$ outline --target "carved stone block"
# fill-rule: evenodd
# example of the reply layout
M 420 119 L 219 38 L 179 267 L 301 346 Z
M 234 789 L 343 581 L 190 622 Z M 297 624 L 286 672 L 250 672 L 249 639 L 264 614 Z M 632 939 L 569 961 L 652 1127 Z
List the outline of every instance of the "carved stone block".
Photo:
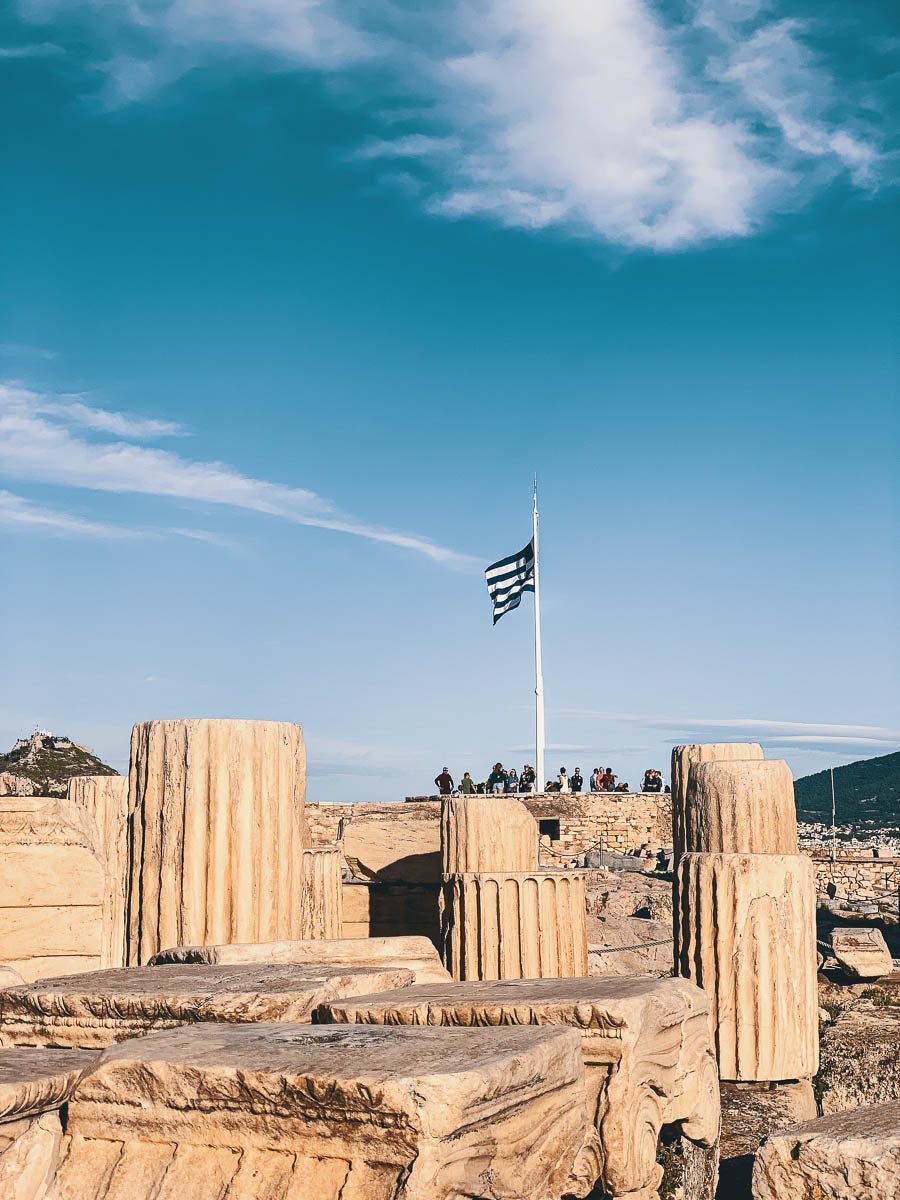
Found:
M 885 1200 L 900 1195 L 900 1102 L 858 1108 L 841 1114 L 821 1118 L 771 1134 L 758 1151 L 753 1168 L 752 1185 L 754 1200 Z
M 58 1176 L 54 1200 L 134 1200 L 195 1196 L 234 1200 L 273 1196 L 323 1200 L 473 1200 L 550 1200 L 559 1197 L 585 1134 L 583 1069 L 577 1032 L 566 1029 L 386 1029 L 287 1025 L 202 1026 L 156 1034 L 115 1047 L 79 1088 L 69 1108 L 67 1148 Z
M 453 874 L 444 878 L 440 900 L 442 959 L 455 979 L 506 979 L 587 976 L 588 970 L 584 876 L 573 872 Z
M 416 984 L 445 981 L 451 978 L 430 939 L 422 936 L 388 937 L 326 939 L 173 948 L 161 952 L 151 960 L 151 965 L 186 964 L 229 965 L 247 963 L 289 963 L 315 966 L 384 968 L 409 970 Z
M 725 1080 L 782 1080 L 811 1077 L 818 1067 L 818 1002 L 816 978 L 814 869 L 811 860 L 802 855 L 685 854 L 679 865 L 679 938 L 678 973 L 706 989 L 709 999 L 721 1079 Z
M 180 965 L 118 969 L 41 981 L 35 984 L 0 991 L 0 1047 L 28 1046 L 100 1048 L 156 1030 L 200 1022 L 292 1022 L 308 1020 L 313 1010 L 328 999 L 404 986 L 412 982 L 412 973 L 402 968 L 246 964 L 229 966 Z
M 447 797 L 442 801 L 441 818 L 441 837 L 443 870 L 445 874 L 516 872 L 532 872 L 538 870 L 538 825 L 523 803 L 513 798 L 501 795 Z
M 831 937 L 833 953 L 841 969 L 852 978 L 861 979 L 876 979 L 893 973 L 893 961 L 883 934 L 878 928 L 871 929 L 848 927 L 839 927 L 832 930 Z
M 563 1025 L 579 1030 L 585 1066 L 585 1103 L 590 1132 L 574 1169 L 570 1187 L 574 1195 L 584 1195 L 599 1183 L 605 1195 L 654 1196 L 662 1173 L 656 1162 L 660 1127 L 673 1124 L 695 1141 L 708 1146 L 715 1142 L 719 1128 L 718 1076 L 710 1039 L 707 999 L 702 991 L 684 980 L 578 978 L 477 982 L 426 986 L 332 1002 L 318 1010 L 317 1020 L 366 1025 L 475 1028 L 520 1025 Z
M 131 743 L 127 955 L 129 964 L 144 963 L 165 946 L 189 943 L 275 940 L 301 936 L 299 898 L 302 880 L 302 825 L 305 788 L 305 755 L 301 727 L 280 721 L 204 720 L 153 721 L 134 726 Z

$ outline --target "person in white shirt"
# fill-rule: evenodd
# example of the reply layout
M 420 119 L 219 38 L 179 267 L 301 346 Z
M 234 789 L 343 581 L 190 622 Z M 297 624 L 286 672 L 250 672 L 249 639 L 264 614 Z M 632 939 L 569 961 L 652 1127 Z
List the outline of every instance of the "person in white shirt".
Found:
M 570 789 L 568 776 L 565 767 L 560 768 L 558 779 L 560 793 L 569 793 Z

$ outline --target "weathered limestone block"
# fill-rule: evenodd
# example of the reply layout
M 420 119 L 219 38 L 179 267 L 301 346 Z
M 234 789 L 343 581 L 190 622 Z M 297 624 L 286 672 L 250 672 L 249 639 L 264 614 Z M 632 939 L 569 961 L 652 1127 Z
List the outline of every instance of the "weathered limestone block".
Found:
M 682 854 L 689 850 L 698 849 L 687 844 L 685 838 L 685 813 L 688 778 L 691 764 L 700 762 L 746 760 L 763 760 L 764 756 L 761 746 L 756 743 L 717 743 L 682 745 L 675 746 L 672 751 L 671 770 L 673 836 L 673 850 L 676 868 Z
M 659 1132 L 663 1125 L 675 1125 L 704 1146 L 715 1143 L 719 1127 L 718 1077 L 710 1039 L 707 999 L 702 991 L 682 979 L 580 979 L 537 979 L 430 985 L 327 1003 L 316 1012 L 318 1021 L 365 1025 L 473 1028 L 524 1025 L 564 1025 L 579 1031 L 585 1067 L 585 1103 L 589 1135 L 574 1167 L 570 1187 L 575 1195 L 586 1195 L 599 1180 L 605 1195 L 654 1197 L 662 1174 L 656 1160 Z
M 165 946 L 189 943 L 277 940 L 301 936 L 299 895 L 302 877 L 302 825 L 305 788 L 305 755 L 301 727 L 283 722 L 200 719 L 153 721 L 134 726 L 131 740 L 127 962 L 142 964 Z
M 39 1115 L 0 1123 L 0 1195 L 6 1200 L 45 1200 L 53 1182 L 63 1136 L 59 1110 L 52 1110 Z
M 819 1083 L 823 1090 L 822 1110 L 825 1115 L 843 1112 L 855 1107 L 900 1100 L 900 1007 L 895 996 L 883 996 L 876 1000 L 860 999 L 855 1001 L 823 1032 L 821 1041 Z
M 891 974 L 893 970 L 893 962 L 883 934 L 879 929 L 871 929 L 848 927 L 833 928 L 831 935 L 832 950 L 840 968 L 850 977 L 860 979 L 875 979 Z
M 446 797 L 442 802 L 441 823 L 442 861 L 444 874 L 511 872 L 532 872 L 538 870 L 538 825 L 525 806 L 518 800 L 503 795 Z
M 128 798 L 128 779 L 125 775 L 73 777 L 68 783 L 67 802 L 80 808 L 86 815 L 92 835 L 92 844 L 95 855 L 104 866 L 101 961 L 101 967 L 120 967 L 125 965 L 125 899 L 128 851 L 127 832 Z
M 83 1075 L 93 1066 L 98 1056 L 78 1051 L 0 1050 L 0 1195 L 6 1200 L 44 1200 L 54 1175 L 62 1137 L 59 1108 L 66 1103 Z
M 900 1102 L 859 1108 L 843 1114 L 825 1117 L 772 1134 L 758 1151 L 753 1169 L 752 1184 L 754 1200 L 890 1200 L 900 1195 Z
M 10 1121 L 33 1116 L 52 1109 L 57 1109 L 68 1100 L 81 1078 L 97 1062 L 97 1055 L 78 1050 L 41 1050 L 3 1049 L 0 1053 L 0 1127 Z
M 90 970 L 100 966 L 103 941 L 102 907 L 105 883 L 103 866 L 94 852 L 92 834 L 85 814 L 62 801 L 45 797 L 10 797 L 0 800 L 0 961 L 27 980 L 65 971 Z
M 442 959 L 456 980 L 580 977 L 588 974 L 584 877 L 570 872 L 469 874 L 445 876 L 440 899 Z
M 155 1030 L 202 1022 L 305 1022 L 318 1005 L 330 999 L 405 986 L 412 982 L 412 973 L 401 968 L 246 964 L 229 966 L 176 965 L 112 970 L 50 980 L 0 992 L 0 1047 L 26 1046 L 100 1048 Z
M 706 989 L 709 997 L 720 1075 L 723 1080 L 781 1080 L 811 1077 L 818 1067 L 818 1003 L 816 977 L 814 872 L 810 859 L 800 855 L 685 854 L 677 871 L 680 898 L 677 972 Z
M 151 960 L 151 965 L 184 964 L 231 965 L 245 963 L 290 963 L 317 966 L 389 968 L 400 968 L 410 971 L 416 984 L 446 981 L 451 978 L 431 941 L 427 937 L 409 936 L 405 937 L 386 937 L 303 940 L 299 941 L 173 948 L 161 952 Z
M 338 837 L 346 860 L 355 859 L 382 882 L 419 883 L 439 885 L 441 877 L 440 811 L 438 803 L 406 804 L 402 803 L 372 804 L 363 802 L 348 807 L 350 812 L 338 822 Z M 338 806 L 320 805 L 318 811 Z
M 307 1200 L 461 1200 L 557 1200 L 585 1135 L 583 1068 L 577 1032 L 565 1029 L 385 1029 L 283 1025 L 205 1026 L 129 1041 L 107 1052 L 100 1066 L 81 1084 L 68 1110 L 68 1152 L 59 1171 L 54 1200 L 146 1200 L 190 1196 L 228 1200 L 293 1196 Z
M 792 774 L 786 762 L 780 760 L 695 762 L 690 765 L 685 798 L 685 845 L 689 852 L 791 854 L 798 853 L 797 823 Z
M 300 895 L 300 930 L 302 939 L 340 939 L 343 933 L 342 858 L 340 846 L 304 849 L 302 857 L 302 873 Z

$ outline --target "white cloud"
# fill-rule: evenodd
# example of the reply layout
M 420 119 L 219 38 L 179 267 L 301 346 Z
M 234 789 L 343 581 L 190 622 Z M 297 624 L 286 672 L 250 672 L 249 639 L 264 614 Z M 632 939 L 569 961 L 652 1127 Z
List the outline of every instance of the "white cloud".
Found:
M 123 98 L 143 99 L 202 61 L 243 56 L 254 64 L 352 74 L 365 65 L 364 92 L 397 135 L 367 139 L 354 158 L 384 163 L 382 176 L 446 218 L 477 216 L 524 229 L 558 228 L 621 245 L 671 251 L 714 239 L 747 236 L 779 208 L 797 204 L 841 172 L 861 187 L 878 184 L 882 150 L 864 124 L 873 117 L 871 96 L 839 84 L 817 44 L 817 27 L 791 16 L 789 0 L 683 0 L 675 5 L 652 0 L 463 0 L 443 6 L 350 5 L 346 0 L 134 0 L 126 5 L 94 0 L 88 7 L 106 43 L 106 69 Z M 20 0 L 20 8 L 32 20 L 46 20 L 61 9 L 63 0 Z M 423 178 L 390 169 L 396 158 L 411 162 Z
M 76 436 L 65 422 L 73 417 L 72 405 L 30 390 L 18 384 L 0 385 L 0 471 L 16 479 L 90 489 L 103 492 L 140 494 L 225 505 L 279 517 L 294 523 L 347 533 L 420 553 L 443 565 L 459 568 L 472 566 L 476 561 L 418 536 L 375 526 L 340 512 L 331 503 L 310 490 L 248 477 L 224 463 L 196 461 L 167 451 L 122 441 L 95 441 Z M 92 429 L 112 433 L 123 427 L 146 437 L 150 422 L 107 411 L 87 409 L 98 415 Z M 91 426 L 81 411 L 73 419 Z
M 9 60 L 54 57 L 64 53 L 61 47 L 55 44 L 47 42 L 0 47 L 0 60 Z
M 5 490 L 0 490 L 0 527 L 32 533 L 41 533 L 62 537 L 85 537 L 109 540 L 119 540 L 142 536 L 140 532 L 88 520 L 49 507 L 41 506 Z
M 900 731 L 878 726 L 850 724 L 799 722 L 753 718 L 719 718 L 677 717 L 608 712 L 579 709 L 563 709 L 553 711 L 557 717 L 597 719 L 614 724 L 634 724 L 646 729 L 657 729 L 671 736 L 673 740 L 692 742 L 711 740 L 754 740 L 774 749 L 852 746 L 875 753 L 882 749 L 900 747 Z
M 56 401 L 38 398 L 34 402 L 34 411 L 49 415 L 62 417 L 74 423 L 95 431 L 138 440 L 181 435 L 186 431 L 176 423 L 164 420 L 144 418 L 118 412 L 113 412 L 89 406 L 78 399 L 63 398 Z

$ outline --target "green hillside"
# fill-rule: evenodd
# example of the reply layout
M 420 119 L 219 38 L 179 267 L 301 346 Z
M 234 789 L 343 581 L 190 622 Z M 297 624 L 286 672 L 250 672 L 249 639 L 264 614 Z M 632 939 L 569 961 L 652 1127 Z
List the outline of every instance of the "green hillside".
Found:
M 69 778 L 84 775 L 116 775 L 116 771 L 104 763 L 86 747 L 76 744 L 67 737 L 36 730 L 29 739 L 20 739 L 9 752 L 0 755 L 0 772 L 7 773 L 19 780 L 27 781 L 42 795 L 64 796 Z M 28 794 L 19 787 L 20 794 Z
M 870 820 L 879 824 L 895 824 L 900 822 L 900 751 L 882 756 L 854 762 L 834 769 L 834 776 L 837 824 L 843 824 L 863 820 Z M 831 787 L 829 770 L 797 779 L 795 783 L 795 794 L 799 820 L 831 822 Z

